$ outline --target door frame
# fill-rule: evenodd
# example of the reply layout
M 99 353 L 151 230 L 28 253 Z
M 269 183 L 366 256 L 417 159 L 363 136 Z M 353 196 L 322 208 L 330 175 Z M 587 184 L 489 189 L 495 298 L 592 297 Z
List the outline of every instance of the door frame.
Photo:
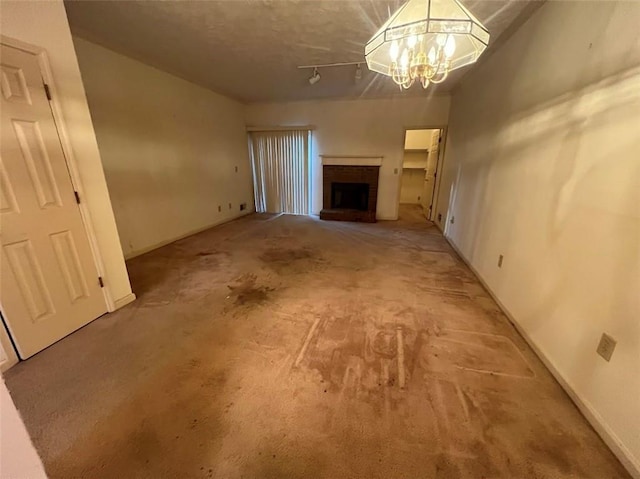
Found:
M 436 167 L 436 180 L 434 185 L 433 196 L 434 201 L 432 202 L 430 215 L 432 218 L 436 211 L 442 176 L 441 172 L 444 164 L 444 153 L 446 145 L 448 125 L 443 125 L 409 126 L 403 128 L 401 159 L 400 168 L 398 169 L 397 190 L 397 210 L 399 215 L 400 196 L 402 183 L 402 163 L 404 156 L 404 148 L 406 137 L 406 132 L 409 130 L 441 130 L 441 138 Z M 429 218 L 440 231 L 443 231 L 443 225 L 440 224 L 434 219 Z
M 1 311 L 0 312 L 0 346 L 5 355 L 4 359 L 0 354 L 0 373 L 4 372 L 14 365 L 18 363 L 19 359 L 16 347 L 10 334 Z
M 49 102 L 54 122 L 58 135 L 72 186 L 81 198 L 86 198 L 75 156 L 71 144 L 64 119 L 58 93 L 46 49 L 0 34 L 0 44 L 17 49 L 36 56 L 38 61 L 43 82 L 47 84 L 51 95 Z M 97 238 L 86 200 L 77 204 L 82 219 L 83 227 L 88 239 L 95 267 L 100 277 L 106 278 L 103 259 L 98 246 Z M 116 307 L 107 282 L 101 289 L 106 303 L 107 311 L 114 311 Z

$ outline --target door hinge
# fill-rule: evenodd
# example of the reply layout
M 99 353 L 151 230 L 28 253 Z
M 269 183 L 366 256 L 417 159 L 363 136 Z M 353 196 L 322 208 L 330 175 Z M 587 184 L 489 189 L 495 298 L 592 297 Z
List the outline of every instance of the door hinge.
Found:
M 98 281 L 101 288 L 104 288 L 104 284 L 103 279 L 100 275 L 98 278 Z
M 76 191 L 74 191 L 74 194 L 77 204 L 80 204 L 81 200 L 80 202 L 80 197 L 78 192 Z
M 49 101 L 51 101 L 52 98 L 49 86 L 47 86 L 49 85 L 45 83 L 43 84 L 46 96 Z

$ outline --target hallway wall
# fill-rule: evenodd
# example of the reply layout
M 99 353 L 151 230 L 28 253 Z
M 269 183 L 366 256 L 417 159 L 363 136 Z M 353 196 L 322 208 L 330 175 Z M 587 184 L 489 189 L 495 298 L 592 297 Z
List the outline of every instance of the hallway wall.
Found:
M 475 269 L 568 390 L 587 417 L 631 471 L 640 477 L 640 238 L 640 29 L 640 4 L 635 2 L 590 2 L 587 9 L 582 2 L 546 2 L 512 38 L 469 75 L 453 96 L 440 203 L 450 204 L 445 233 Z M 614 337 L 618 344 L 609 363 L 595 353 L 603 331 Z M 497 264 L 499 255 L 505 255 L 501 269 Z
M 0 432 L 0 478 L 18 478 L 43 479 L 47 478 L 42 462 L 31 440 L 23 422 L 5 384 L 4 379 L 0 377 L 0 424 L 2 428 Z

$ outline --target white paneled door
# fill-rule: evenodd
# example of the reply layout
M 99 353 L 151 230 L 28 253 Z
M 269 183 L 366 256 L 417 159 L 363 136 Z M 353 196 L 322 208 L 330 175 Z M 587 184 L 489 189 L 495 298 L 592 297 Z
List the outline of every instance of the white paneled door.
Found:
M 82 220 L 43 82 L 37 56 L 2 44 L 0 61 L 1 66 L 0 221 L 1 248 L 0 267 L 0 300 L 3 316 L 20 355 L 24 360 L 106 312 L 106 305 L 86 232 Z

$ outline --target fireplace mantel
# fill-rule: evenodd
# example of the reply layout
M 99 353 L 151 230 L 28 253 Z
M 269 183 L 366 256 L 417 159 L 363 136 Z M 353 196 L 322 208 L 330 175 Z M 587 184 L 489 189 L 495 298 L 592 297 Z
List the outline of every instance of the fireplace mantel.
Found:
M 383 158 L 382 156 L 359 156 L 337 155 L 320 155 L 322 161 L 322 165 L 343 166 L 381 166 Z

